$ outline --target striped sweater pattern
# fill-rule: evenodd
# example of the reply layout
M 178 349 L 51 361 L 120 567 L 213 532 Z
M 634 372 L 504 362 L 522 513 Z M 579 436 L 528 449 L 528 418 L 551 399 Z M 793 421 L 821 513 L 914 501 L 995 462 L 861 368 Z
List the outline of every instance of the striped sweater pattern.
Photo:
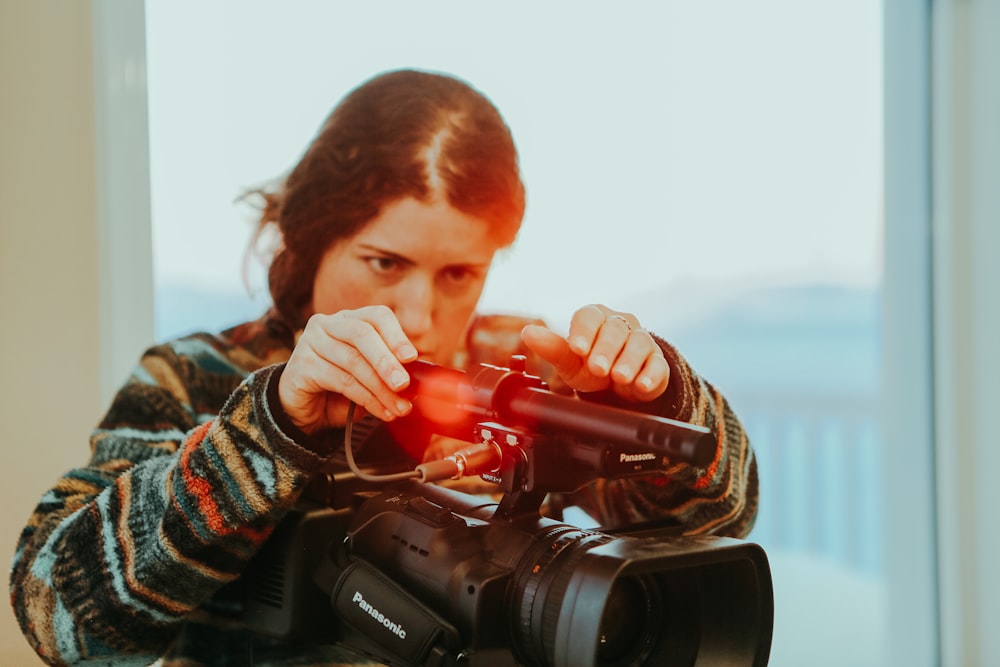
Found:
M 269 392 L 294 343 L 294 336 L 272 313 L 219 334 L 193 334 L 149 349 L 90 436 L 90 459 L 81 467 L 69 470 L 41 498 L 19 538 L 10 576 L 11 603 L 26 638 L 46 665 L 161 665 L 165 667 L 210 667 L 245 664 L 246 633 L 213 625 L 210 612 L 215 593 L 238 576 L 303 492 L 312 473 L 324 467 L 334 452 L 296 442 L 286 433 Z M 716 457 L 706 469 L 679 464 L 668 473 L 628 480 L 599 480 L 571 494 L 563 503 L 578 505 L 608 527 L 668 516 L 680 521 L 684 531 L 744 537 L 750 532 L 757 509 L 757 466 L 745 432 L 723 396 L 695 373 L 672 346 L 657 338 L 672 368 L 668 392 L 642 410 L 710 427 L 717 435 Z M 477 317 L 456 367 L 470 367 L 481 362 L 505 365 L 511 354 L 527 354 L 518 335 L 528 319 L 499 315 Z M 253 664 L 265 667 L 364 663 L 337 647 L 292 647 L 268 644 L 254 649 Z M 529 355 L 529 370 L 557 384 L 547 368 Z

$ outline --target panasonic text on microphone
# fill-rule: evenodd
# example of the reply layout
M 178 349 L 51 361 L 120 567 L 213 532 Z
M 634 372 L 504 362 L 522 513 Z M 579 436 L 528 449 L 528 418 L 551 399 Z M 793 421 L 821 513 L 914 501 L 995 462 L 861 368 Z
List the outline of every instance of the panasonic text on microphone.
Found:
M 653 453 L 648 453 L 632 454 L 620 453 L 620 462 L 623 463 L 647 461 L 656 459 L 656 455 Z

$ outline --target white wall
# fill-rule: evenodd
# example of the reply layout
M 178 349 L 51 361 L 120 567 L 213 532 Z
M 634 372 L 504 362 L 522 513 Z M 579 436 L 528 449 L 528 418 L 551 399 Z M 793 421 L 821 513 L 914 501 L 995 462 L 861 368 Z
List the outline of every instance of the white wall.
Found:
M 152 339 L 150 255 L 141 238 L 149 235 L 148 192 L 141 167 L 127 178 L 113 177 L 113 171 L 130 169 L 113 147 L 121 145 L 121 132 L 145 133 L 145 117 L 132 124 L 124 117 L 110 118 L 104 100 L 95 100 L 95 88 L 113 88 L 121 105 L 113 113 L 130 113 L 124 74 L 106 71 L 100 54 L 115 38 L 94 49 L 94 34 L 105 31 L 110 13 L 104 2 L 61 2 L 57 0 L 1 0 L 0 5 L 0 321 L 0 445 L 4 450 L 0 474 L 0 558 L 11 559 L 18 535 L 38 499 L 69 466 L 85 462 L 89 453 L 86 436 L 105 405 L 110 387 L 120 383 L 141 347 Z M 21 635 L 8 604 L 0 612 L 0 665 L 40 664 Z M 115 20 L 139 21 L 130 34 L 142 38 L 142 3 L 117 6 Z M 108 200 L 108 184 L 114 180 L 130 189 L 130 196 L 115 204 Z M 129 226 L 112 228 L 131 211 L 137 215 Z M 130 246 L 112 254 L 122 240 Z M 143 192 L 148 203 L 142 213 Z
M 0 440 L 4 452 L 0 530 L 0 553 L 11 558 L 16 538 L 39 496 L 72 460 L 86 460 L 86 442 L 80 436 L 88 431 L 99 408 L 99 311 L 96 201 L 94 167 L 93 99 L 91 87 L 89 8 L 85 3 L 13 1 L 0 3 L 0 89 L 3 93 L 0 120 L 0 210 L 0 364 L 5 376 L 0 385 Z M 18 631 L 9 607 L 5 604 L 0 627 L 0 661 L 4 664 L 32 664 L 30 650 Z

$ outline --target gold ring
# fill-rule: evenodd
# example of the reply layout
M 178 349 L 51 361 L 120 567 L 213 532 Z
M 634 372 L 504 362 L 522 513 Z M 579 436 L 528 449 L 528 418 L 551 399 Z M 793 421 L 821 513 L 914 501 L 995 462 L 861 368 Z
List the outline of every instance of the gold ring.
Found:
M 620 320 L 624 322 L 630 334 L 633 330 L 631 323 L 624 316 L 616 314 L 612 314 L 614 315 L 609 315 L 607 319 L 616 319 Z

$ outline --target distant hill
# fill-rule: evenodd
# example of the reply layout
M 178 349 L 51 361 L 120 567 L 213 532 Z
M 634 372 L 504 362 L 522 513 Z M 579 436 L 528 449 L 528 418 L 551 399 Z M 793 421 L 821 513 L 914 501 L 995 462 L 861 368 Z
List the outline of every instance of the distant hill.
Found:
M 730 391 L 820 391 L 870 396 L 878 391 L 880 367 L 880 293 L 875 289 L 825 285 L 753 289 L 737 295 L 670 289 L 638 295 L 627 301 L 627 308 L 641 314 L 644 324 L 673 343 L 703 375 Z

